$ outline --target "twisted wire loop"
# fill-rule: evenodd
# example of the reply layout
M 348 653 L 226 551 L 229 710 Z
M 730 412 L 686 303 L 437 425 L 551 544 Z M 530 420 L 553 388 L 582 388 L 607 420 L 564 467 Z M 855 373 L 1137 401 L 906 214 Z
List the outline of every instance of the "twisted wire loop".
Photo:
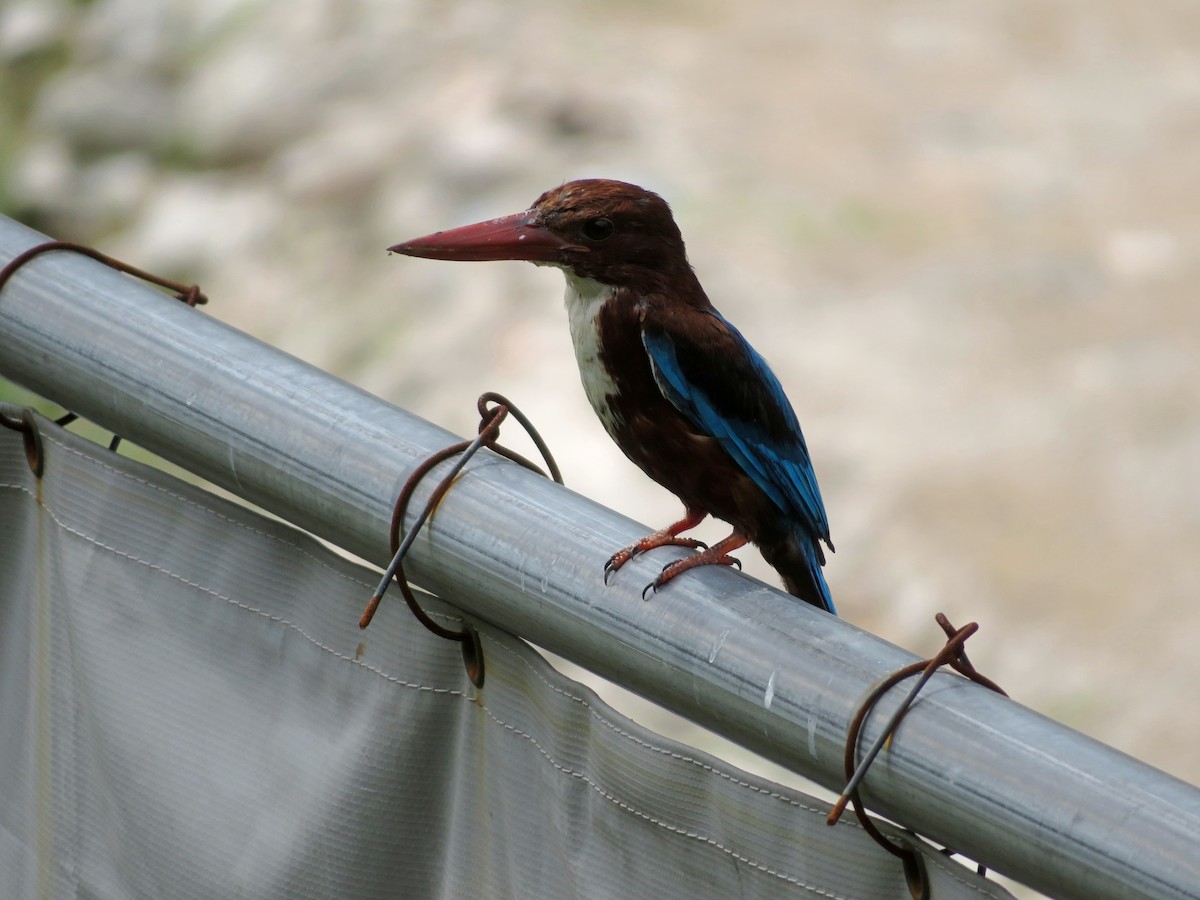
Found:
M 929 887 L 923 858 L 911 844 L 894 842 L 884 835 L 865 812 L 858 789 L 870 766 L 889 740 L 921 690 L 938 669 L 947 665 L 962 676 L 1002 695 L 1008 696 L 997 684 L 978 672 L 970 661 L 964 649 L 965 641 L 978 630 L 978 623 L 971 622 L 957 630 L 941 612 L 934 617 L 947 637 L 946 644 L 934 657 L 905 666 L 888 675 L 867 695 L 850 724 L 845 745 L 844 766 L 847 784 L 826 820 L 829 825 L 836 824 L 849 802 L 863 828 L 880 846 L 901 860 L 908 885 L 915 900 L 929 897 Z M 872 709 L 885 694 L 902 681 L 915 675 L 921 676 L 889 720 L 879 737 L 856 764 L 859 735 Z M 981 864 L 977 870 L 982 875 L 987 871 Z
M 89 246 L 67 241 L 49 241 L 31 247 L 9 261 L 0 271 L 0 291 L 18 269 L 36 256 L 53 251 L 69 251 L 89 257 L 116 270 L 175 292 L 176 298 L 191 307 L 206 304 L 209 300 L 201 291 L 198 285 L 187 285 L 142 270 L 105 254 Z
M 175 298 L 191 307 L 208 303 L 207 298 L 196 284 L 186 285 L 139 269 L 105 254 L 89 246 L 67 241 L 49 241 L 31 247 L 14 257 L 0 269 L 0 291 L 22 266 L 41 254 L 53 251 L 69 251 L 89 257 L 116 270 L 175 292 Z M 41 435 L 32 411 L 26 408 L 18 418 L 0 414 L 0 425 L 23 433 L 27 460 L 36 477 L 40 479 L 44 471 L 44 459 Z M 79 418 L 76 414 L 69 412 L 56 420 L 56 424 L 64 427 Z M 115 452 L 122 438 L 114 434 L 108 448 Z
M 403 569 L 403 561 L 419 532 L 471 457 L 483 447 L 561 484 L 564 479 L 548 447 L 528 418 L 513 404 L 499 393 L 487 392 L 478 398 L 477 408 L 481 418 L 475 440 L 459 442 L 434 453 L 417 466 L 403 486 L 394 505 L 390 529 L 390 544 L 394 557 L 360 619 L 359 627 L 364 630 L 370 623 L 391 580 L 395 578 L 410 610 L 420 623 L 437 636 L 460 643 L 465 667 L 469 678 L 477 688 L 482 688 L 485 674 L 482 647 L 477 630 L 465 620 L 460 630 L 448 629 L 434 621 L 421 607 L 414 594 Z M 439 464 L 459 454 L 460 458 L 434 489 L 422 512 L 401 542 L 399 535 L 410 499 L 420 481 Z M 541 454 L 549 473 L 524 457 L 498 444 L 500 426 L 510 414 L 521 424 Z

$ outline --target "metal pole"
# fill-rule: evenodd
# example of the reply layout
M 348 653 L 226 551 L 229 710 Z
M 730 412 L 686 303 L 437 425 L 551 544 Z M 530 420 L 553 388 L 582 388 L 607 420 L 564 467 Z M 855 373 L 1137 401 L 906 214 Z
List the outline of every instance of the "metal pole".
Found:
M 475 616 L 499 625 L 684 715 L 836 791 L 842 779 L 842 747 L 849 719 L 874 681 L 914 659 L 913 655 L 738 573 L 717 568 L 698 571 L 644 602 L 639 591 L 670 555 L 631 562 L 607 589 L 600 575 L 608 554 L 646 532 L 644 527 L 489 453 L 474 458 L 414 545 L 407 564 L 411 578 Z M 391 503 L 417 462 L 457 437 L 86 258 L 55 252 L 30 261 L 0 294 L 0 373 L 363 558 L 385 564 Z M 1046 893 L 1073 897 L 1200 897 L 1200 790 L 961 679 L 937 674 L 863 783 L 870 808 Z M 0 264 L 45 238 L 19 224 L 0 218 Z M 862 745 L 872 741 L 899 698 L 890 694 L 867 721 Z M 434 486 L 430 478 L 410 504 L 410 523 Z

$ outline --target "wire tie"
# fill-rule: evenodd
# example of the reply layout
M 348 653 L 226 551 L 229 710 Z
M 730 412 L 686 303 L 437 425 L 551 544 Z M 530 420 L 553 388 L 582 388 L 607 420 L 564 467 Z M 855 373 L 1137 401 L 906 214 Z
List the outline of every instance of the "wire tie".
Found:
M 113 269 L 175 292 L 175 298 L 191 307 L 207 303 L 207 298 L 200 290 L 198 284 L 186 285 L 137 268 L 88 246 L 68 241 L 48 241 L 26 249 L 0 268 L 0 291 L 4 288 L 9 280 L 20 268 L 39 255 L 53 251 L 65 251 L 77 253 L 93 259 Z M 3 425 L 23 431 L 26 437 L 26 452 L 36 476 L 40 479 L 44 466 L 42 459 L 41 440 L 36 424 L 30 416 L 29 425 L 15 425 L 10 417 L 3 417 Z M 79 418 L 75 413 L 69 412 L 57 419 L 56 424 L 64 427 Z M 121 441 L 121 437 L 114 434 L 108 448 L 115 453 Z M 31 450 L 31 440 L 37 443 L 36 451 Z
M 922 872 L 923 864 L 919 853 L 910 846 L 900 846 L 882 834 L 864 810 L 858 789 L 871 765 L 881 751 L 892 739 L 901 721 L 937 669 L 947 665 L 963 676 L 989 689 L 1007 696 L 999 686 L 978 672 L 971 663 L 964 650 L 965 641 L 978 630 L 979 624 L 972 622 L 956 630 L 944 614 L 938 613 L 935 618 L 947 637 L 946 643 L 934 657 L 905 666 L 888 675 L 870 692 L 857 711 L 848 728 L 844 759 L 847 783 L 826 820 L 829 825 L 837 824 L 848 803 L 852 804 L 855 814 L 866 831 L 879 845 L 903 861 L 906 878 L 914 898 L 927 896 L 928 883 Z M 855 760 L 858 739 L 867 716 L 885 693 L 905 679 L 914 675 L 920 676 L 888 721 L 879 736 L 856 765 Z M 981 865 L 978 871 L 982 874 L 986 871 Z
M 477 400 L 477 407 L 481 417 L 477 436 L 472 441 L 463 441 L 437 451 L 417 466 L 402 488 L 394 506 L 390 532 L 394 555 L 360 619 L 359 627 L 364 630 L 370 623 L 392 579 L 396 580 L 413 615 L 429 630 L 440 637 L 461 643 L 464 663 L 469 679 L 478 689 L 483 687 L 485 673 L 481 640 L 477 631 L 470 623 L 464 621 L 461 630 L 455 631 L 439 625 L 423 610 L 412 591 L 403 569 L 403 562 L 418 534 L 472 456 L 483 446 L 542 475 L 547 474 L 534 463 L 496 443 L 501 424 L 510 413 L 524 427 L 545 461 L 551 478 L 561 485 L 561 474 L 547 446 L 530 421 L 506 397 L 489 391 Z M 408 503 L 418 483 L 437 465 L 457 454 L 463 455 L 436 486 L 422 511 L 401 542 L 399 532 Z

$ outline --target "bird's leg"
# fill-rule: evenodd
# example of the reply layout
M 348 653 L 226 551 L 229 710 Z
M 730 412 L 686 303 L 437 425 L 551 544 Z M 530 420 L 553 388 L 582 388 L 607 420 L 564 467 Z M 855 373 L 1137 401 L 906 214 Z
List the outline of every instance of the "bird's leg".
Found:
M 668 582 L 687 570 L 704 565 L 736 565 L 740 570 L 741 564 L 739 560 L 728 555 L 730 551 L 736 550 L 748 543 L 748 538 L 735 530 L 731 535 L 699 553 L 671 563 L 664 567 L 660 574 L 643 590 L 643 599 L 647 599 L 648 595 L 655 592 Z
M 610 577 L 634 557 L 649 550 L 663 546 L 678 546 L 696 549 L 707 549 L 707 545 L 695 539 L 678 537 L 681 533 L 696 527 L 706 518 L 707 512 L 686 508 L 684 517 L 663 529 L 659 530 L 620 550 L 607 561 L 604 568 L 604 582 L 607 586 Z

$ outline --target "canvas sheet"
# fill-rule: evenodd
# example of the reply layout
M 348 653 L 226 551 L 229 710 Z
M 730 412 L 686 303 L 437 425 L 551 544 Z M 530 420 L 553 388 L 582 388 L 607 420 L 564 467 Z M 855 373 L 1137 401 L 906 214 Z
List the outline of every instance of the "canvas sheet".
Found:
M 360 633 L 356 621 L 379 576 L 332 553 L 307 535 L 42 422 L 47 469 L 39 483 L 27 464 L 19 434 L 0 428 L 0 898 L 351 898 L 908 897 L 899 865 L 867 839 L 851 816 L 829 829 L 824 804 L 645 730 L 553 670 L 529 646 L 497 629 L 483 629 L 488 681 L 481 692 L 467 682 L 456 646 L 428 634 L 391 595 L 369 630 Z M 936 898 L 1006 896 L 1001 888 L 932 853 L 926 858 Z M 453 608 L 433 602 L 434 613 L 453 623 Z

